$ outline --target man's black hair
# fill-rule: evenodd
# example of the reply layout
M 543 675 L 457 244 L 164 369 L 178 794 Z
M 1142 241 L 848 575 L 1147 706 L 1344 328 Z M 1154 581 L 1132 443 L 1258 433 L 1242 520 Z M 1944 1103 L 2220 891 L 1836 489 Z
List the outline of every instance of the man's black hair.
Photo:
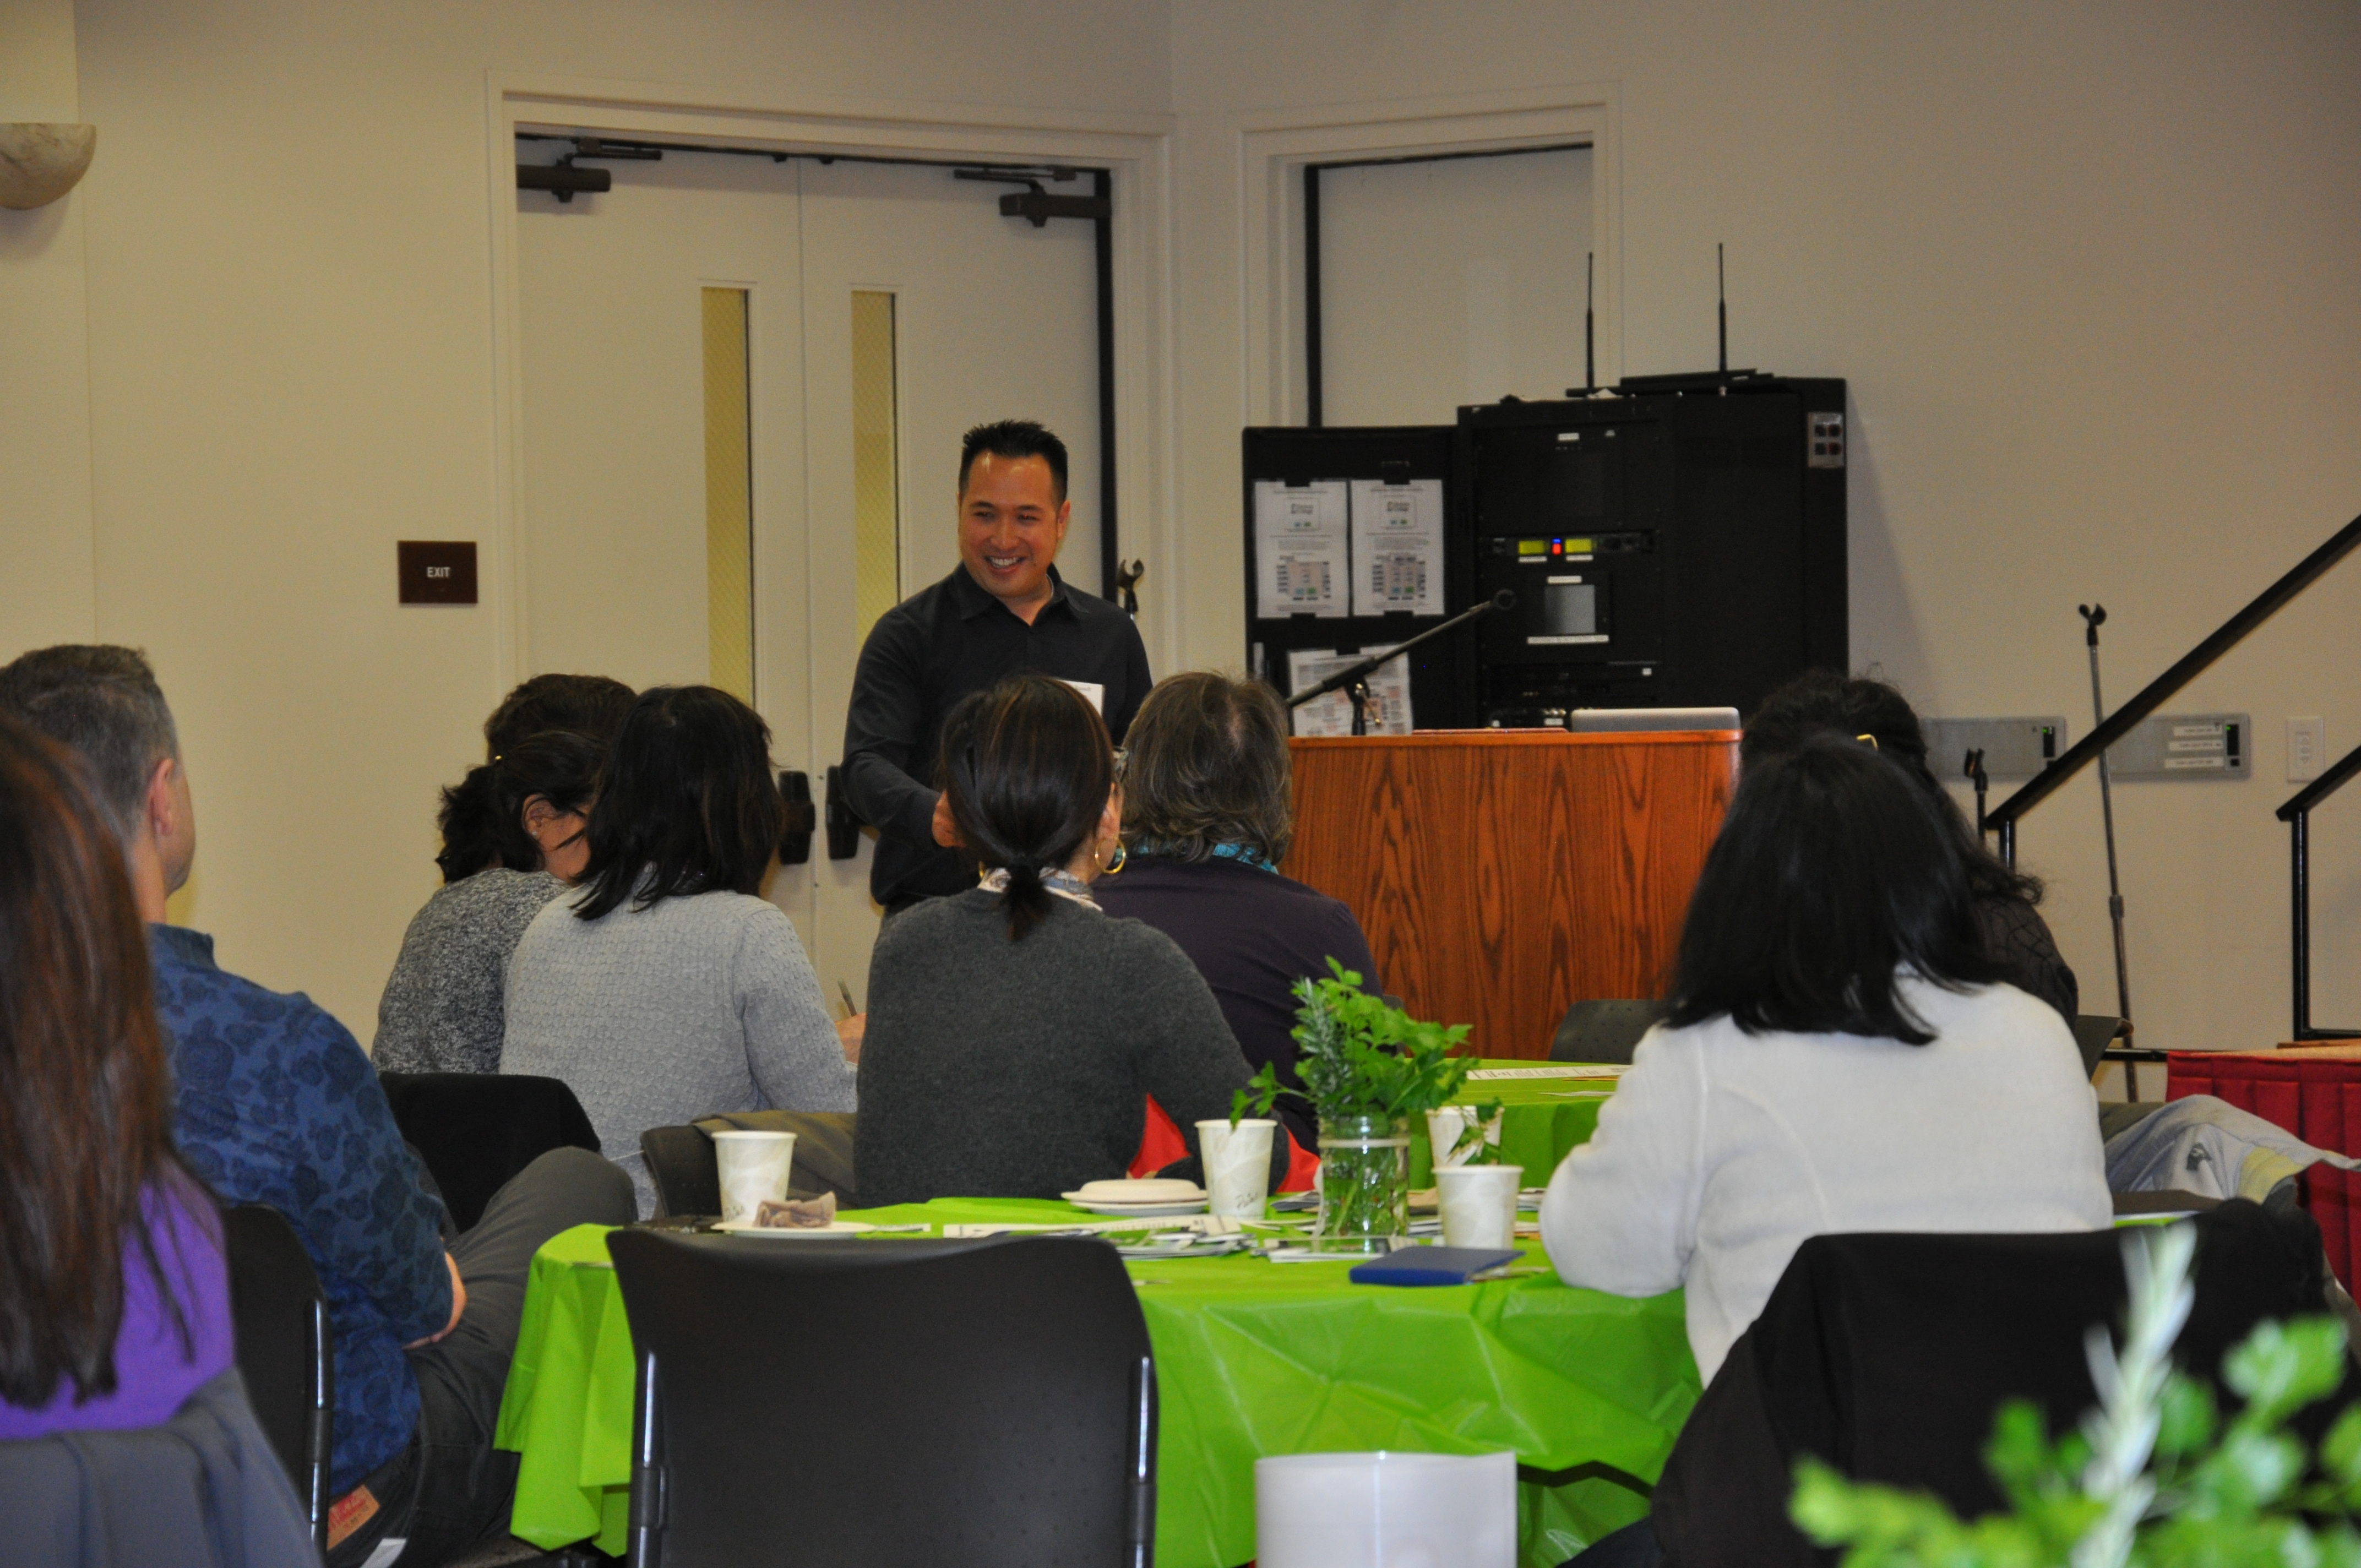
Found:
M 977 455 L 986 454 L 1006 460 L 1038 456 L 1045 460 L 1050 470 L 1058 500 L 1064 501 L 1068 489 L 1069 457 L 1063 441 L 1039 422 L 1028 420 L 1005 420 L 978 425 L 964 433 L 959 474 L 959 491 L 963 495 L 972 463 Z
M 1748 767 L 1692 897 L 1681 940 L 1667 1023 L 1678 1028 L 1727 1014 L 1745 1032 L 1843 1033 L 1924 1045 L 1935 1037 L 1903 998 L 1896 982 L 1905 970 L 1947 989 L 1963 990 L 2004 978 L 2004 970 L 1985 951 L 1959 838 L 1901 765 L 1867 742 L 1822 732 Z

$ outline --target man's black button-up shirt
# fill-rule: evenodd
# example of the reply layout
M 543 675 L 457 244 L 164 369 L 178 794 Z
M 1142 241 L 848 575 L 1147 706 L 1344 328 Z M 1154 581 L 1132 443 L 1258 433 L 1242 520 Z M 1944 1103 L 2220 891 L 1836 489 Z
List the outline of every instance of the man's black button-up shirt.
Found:
M 849 710 L 842 766 L 847 793 L 862 817 L 880 830 L 870 885 L 876 902 L 888 905 L 906 896 L 954 894 L 974 885 L 975 867 L 958 851 L 936 845 L 932 830 L 940 728 L 958 700 L 1015 671 L 1028 670 L 1104 687 L 1102 713 L 1117 746 L 1152 683 L 1144 645 L 1128 614 L 1105 599 L 1073 589 L 1051 568 L 1052 597 L 1029 625 L 974 581 L 963 565 L 881 617 L 867 638 L 858 664 Z

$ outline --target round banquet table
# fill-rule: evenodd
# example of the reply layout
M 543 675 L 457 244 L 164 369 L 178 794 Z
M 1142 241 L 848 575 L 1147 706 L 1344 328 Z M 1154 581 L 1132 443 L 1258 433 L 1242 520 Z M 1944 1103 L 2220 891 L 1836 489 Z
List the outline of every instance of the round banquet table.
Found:
M 1565 1287 L 1546 1266 L 1537 1238 L 1521 1238 L 1528 1254 L 1508 1278 L 1459 1287 L 1409 1288 L 1352 1285 L 1346 1262 L 1276 1264 L 1257 1256 L 1128 1261 L 1156 1356 L 1160 1402 L 1156 1558 L 1161 1568 L 1231 1568 L 1255 1556 L 1253 1461 L 1265 1455 L 1378 1449 L 1467 1453 L 1512 1449 L 1520 1457 L 1520 1554 L 1529 1568 L 1552 1568 L 1587 1541 L 1645 1513 L 1645 1497 L 1700 1390 L 1677 1292 L 1639 1301 Z M 548 1550 L 588 1538 L 610 1553 L 625 1546 L 634 1378 L 631 1342 L 601 1227 L 581 1226 L 555 1237 L 536 1256 L 495 1444 L 521 1454 L 512 1532 Z M 1533 1186 L 1595 1124 L 1599 1095 L 1576 1099 L 1562 1080 L 1473 1084 L 1464 1101 L 1499 1098 L 1510 1107 L 1503 1141 Z M 879 1224 L 1035 1223 L 1093 1218 L 1059 1201 L 948 1198 L 929 1203 L 844 1212 Z

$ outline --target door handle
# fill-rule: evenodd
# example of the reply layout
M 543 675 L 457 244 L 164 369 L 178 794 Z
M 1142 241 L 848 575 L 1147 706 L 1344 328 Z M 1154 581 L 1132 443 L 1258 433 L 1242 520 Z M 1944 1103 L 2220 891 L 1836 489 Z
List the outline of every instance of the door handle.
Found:
M 817 823 L 807 773 L 788 770 L 778 774 L 778 786 L 785 805 L 785 818 L 778 854 L 782 864 L 797 865 L 806 863 L 810 860 L 811 840 Z
M 826 771 L 826 829 L 828 854 L 830 860 L 855 859 L 859 850 L 859 830 L 865 824 L 850 801 L 840 766 L 832 766 Z

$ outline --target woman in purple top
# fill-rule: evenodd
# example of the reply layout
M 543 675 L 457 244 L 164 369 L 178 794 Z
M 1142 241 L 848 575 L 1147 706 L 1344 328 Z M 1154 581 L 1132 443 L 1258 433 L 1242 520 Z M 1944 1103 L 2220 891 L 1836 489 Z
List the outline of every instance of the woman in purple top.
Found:
M 1173 938 L 1205 979 L 1250 1066 L 1273 1063 L 1280 1085 L 1297 1091 L 1294 987 L 1302 978 L 1325 976 L 1331 956 L 1357 974 L 1373 995 L 1382 989 L 1366 938 L 1347 905 L 1278 872 L 1292 839 L 1290 768 L 1285 712 L 1269 686 L 1210 671 L 1172 675 L 1151 690 L 1133 721 L 1122 757 L 1124 870 L 1095 882 L 1092 892 L 1108 914 L 1137 918 Z M 1303 1148 L 1316 1148 L 1317 1126 L 1301 1103 L 1282 1099 L 1278 1113 Z
M 143 1428 L 166 1421 L 198 1387 L 232 1365 L 233 1340 L 220 1223 L 208 1194 L 181 1166 L 171 1142 L 172 1092 L 154 1005 L 146 938 L 123 863 L 118 826 L 103 816 L 67 752 L 0 715 L 0 1440 L 36 1437 L 53 1431 Z

